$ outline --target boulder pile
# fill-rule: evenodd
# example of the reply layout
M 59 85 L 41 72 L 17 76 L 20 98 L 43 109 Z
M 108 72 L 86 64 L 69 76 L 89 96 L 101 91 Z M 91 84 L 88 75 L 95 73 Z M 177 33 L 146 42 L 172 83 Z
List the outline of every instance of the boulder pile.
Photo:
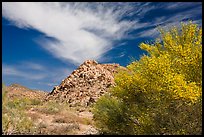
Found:
M 114 78 L 112 74 L 117 73 L 118 69 L 116 68 L 122 67 L 118 64 L 100 64 L 93 60 L 87 60 L 82 64 L 75 70 L 66 78 L 63 80 L 59 86 L 55 86 L 52 91 L 47 95 L 46 100 L 53 99 L 57 100 L 58 101 L 64 101 L 68 102 L 71 106 L 81 106 L 85 107 L 88 106 L 94 102 L 102 95 L 107 91 L 109 87 L 114 85 Z

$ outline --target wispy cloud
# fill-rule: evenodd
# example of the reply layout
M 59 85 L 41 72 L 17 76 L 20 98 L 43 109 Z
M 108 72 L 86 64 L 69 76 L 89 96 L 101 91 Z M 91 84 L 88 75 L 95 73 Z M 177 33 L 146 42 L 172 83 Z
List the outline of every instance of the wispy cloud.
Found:
M 125 56 L 126 52 L 121 52 L 118 57 L 120 58 L 124 56 Z
M 170 10 L 177 10 L 180 9 L 178 10 L 185 8 L 189 8 L 193 6 L 191 5 L 197 5 L 195 6 L 202 4 L 201 2 L 195 2 L 197 3 L 193 2 L 184 2 L 186 3 L 180 2 L 170 2 L 172 3 L 167 3 L 163 5 L 163 8 Z
M 26 68 L 34 70 L 44 70 L 47 68 L 45 67 L 44 66 L 37 63 L 25 61 L 20 63 L 22 66 L 26 66 Z
M 131 21 L 120 20 L 121 16 L 119 15 L 125 14 L 126 10 L 121 10 L 115 11 L 115 7 L 107 7 L 102 4 L 74 3 L 69 4 L 51 3 L 22 3 L 3 3 L 2 10 L 3 16 L 11 21 L 13 21 L 15 25 L 21 28 L 32 28 L 44 33 L 47 36 L 52 37 L 58 40 L 58 42 L 54 42 L 47 39 L 40 40 L 42 46 L 46 49 L 56 57 L 62 59 L 72 61 L 77 64 L 81 63 L 86 59 L 99 59 L 103 53 L 111 49 L 113 40 L 117 40 L 121 39 L 124 35 L 131 27 L 134 23 Z
M 37 82 L 37 84 L 50 86 L 51 87 L 53 87 L 59 84 L 60 83 L 53 83 L 41 82 Z
M 15 64 L 7 64 L 3 63 L 2 68 L 2 72 L 3 76 L 8 77 L 14 77 L 16 78 L 30 80 L 39 81 L 38 84 L 43 84 L 50 86 L 53 84 L 57 85 L 56 84 L 56 83 L 60 84 L 61 80 L 62 80 L 68 76 L 73 70 L 74 69 L 68 68 L 63 67 L 58 65 L 57 70 L 55 66 L 51 67 L 47 67 L 37 63 L 30 62 L 24 61 L 25 62 L 21 62 L 14 65 Z
M 156 10 L 162 8 L 169 12 L 174 12 L 170 14 L 169 15 L 157 16 L 150 22 L 145 22 L 145 26 L 142 28 L 145 29 L 135 34 L 136 36 L 141 37 L 150 37 L 154 38 L 158 36 L 159 34 L 157 27 L 159 26 L 162 27 L 169 28 L 173 26 L 180 26 L 180 23 L 183 22 L 188 22 L 189 20 L 193 20 L 194 23 L 196 23 L 201 26 L 202 25 L 202 21 L 199 17 L 199 19 L 194 18 L 202 15 L 202 7 L 201 3 L 185 3 L 187 2 L 181 3 L 175 3 L 169 2 L 171 3 L 161 3 L 156 6 L 150 8 Z M 187 10 L 180 11 L 175 13 L 174 10 L 180 10 L 181 8 L 183 9 L 187 8 L 185 9 L 190 8 Z M 143 23 L 140 23 L 141 27 Z M 146 29 L 147 28 L 149 29 Z
M 21 78 L 33 80 L 40 80 L 46 77 L 46 75 L 42 73 L 36 73 L 38 74 L 31 72 L 26 72 L 18 68 L 16 68 L 16 66 L 4 64 L 2 66 L 2 71 L 3 75 L 8 76 L 20 77 Z
M 52 3 L 30 3 L 22 2 L 18 3 L 12 2 L 6 3 L 4 2 L 2 6 L 2 15 L 9 20 L 15 25 L 21 28 L 28 29 L 30 28 L 35 29 L 45 34 L 42 38 L 38 39 L 38 43 L 54 56 L 64 61 L 74 63 L 78 65 L 87 59 L 104 60 L 100 58 L 108 51 L 114 48 L 114 41 L 126 38 L 155 37 L 159 34 L 155 28 L 159 25 L 163 26 L 178 25 L 183 20 L 191 19 L 198 15 L 202 15 L 202 3 L 153 3 L 149 2 L 145 3 L 140 2 L 130 3 L 125 3 L 121 2 L 117 3 L 60 3 L 56 2 Z M 189 8 L 189 10 L 184 10 L 164 16 L 157 16 L 153 18 L 153 20 L 144 22 L 140 20 L 148 14 L 150 14 L 152 10 L 164 9 L 170 13 L 180 8 L 185 9 Z M 134 36 L 128 33 L 132 31 L 135 31 Z M 47 38 L 47 37 L 51 37 L 55 39 L 54 41 Z M 195 20 L 195 22 L 200 22 L 199 20 Z
M 53 85 L 60 84 L 61 80 L 67 77 L 72 72 L 74 68 L 69 68 L 70 62 L 75 63 L 75 67 L 87 59 L 94 59 L 100 62 L 109 62 L 116 58 L 122 58 L 128 53 L 124 50 L 114 56 L 106 56 L 106 53 L 114 48 L 122 48 L 119 46 L 125 46 L 129 44 L 127 41 L 122 41 L 120 40 L 139 39 L 142 37 L 149 37 L 154 38 L 158 36 L 157 26 L 166 27 L 171 27 L 172 25 L 179 26 L 181 21 L 188 21 L 188 19 L 193 19 L 193 22 L 198 23 L 201 27 L 202 23 L 202 3 L 190 2 L 192 3 L 180 2 L 157 3 L 145 2 L 137 2 L 131 3 L 125 2 L 99 2 L 89 3 L 85 2 L 81 3 L 74 3 L 57 2 L 51 3 L 37 2 L 39 3 L 31 2 L 27 3 L 23 2 L 16 3 L 12 2 L 7 3 L 3 1 L 2 6 L 2 16 L 10 21 L 9 23 L 23 29 L 34 29 L 45 34 L 39 38 L 34 38 L 41 46 L 43 48 L 59 59 L 66 62 L 67 68 L 64 66 L 46 66 L 37 62 L 27 61 L 11 64 L 3 63 L 2 74 L 8 78 L 25 79 L 26 82 L 34 82 L 41 86 L 46 85 L 52 88 Z M 161 12 L 163 10 L 166 14 L 156 14 L 157 11 Z

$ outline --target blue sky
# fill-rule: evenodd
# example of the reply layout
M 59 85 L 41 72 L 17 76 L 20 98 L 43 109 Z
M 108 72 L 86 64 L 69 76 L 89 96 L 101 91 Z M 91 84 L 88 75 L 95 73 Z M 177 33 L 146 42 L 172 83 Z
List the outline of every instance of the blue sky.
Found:
M 123 66 L 129 65 L 132 57 L 139 59 L 141 55 L 146 54 L 138 47 L 141 42 L 151 41 L 159 37 L 157 29 L 157 26 L 166 27 L 179 26 L 181 22 L 187 22 L 191 20 L 201 26 L 202 24 L 202 2 L 135 2 L 130 3 L 126 2 L 110 3 L 67 3 L 63 2 L 59 3 L 26 3 L 2 2 L 2 81 L 7 85 L 14 83 L 18 83 L 33 89 L 37 89 L 47 91 L 51 91 L 55 85 L 57 85 L 82 63 L 87 59 L 93 59 L 101 63 L 118 63 Z

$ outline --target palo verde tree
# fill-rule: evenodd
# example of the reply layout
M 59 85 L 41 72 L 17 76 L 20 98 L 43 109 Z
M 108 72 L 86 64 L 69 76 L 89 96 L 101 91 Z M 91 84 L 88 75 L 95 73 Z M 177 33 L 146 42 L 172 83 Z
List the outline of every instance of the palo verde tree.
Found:
M 104 96 L 101 97 L 96 103 L 93 109 L 95 123 L 102 134 L 144 134 L 156 135 L 167 134 L 171 135 L 180 134 L 201 134 L 202 130 L 202 29 L 196 24 L 190 22 L 186 24 L 181 23 L 181 28 L 173 27 L 168 30 L 160 29 L 161 37 L 152 44 L 142 43 L 140 44 L 140 48 L 147 51 L 148 55 L 144 55 L 138 60 L 134 61 L 127 66 L 127 70 L 120 71 L 115 77 L 116 86 L 111 88 L 110 92 Z

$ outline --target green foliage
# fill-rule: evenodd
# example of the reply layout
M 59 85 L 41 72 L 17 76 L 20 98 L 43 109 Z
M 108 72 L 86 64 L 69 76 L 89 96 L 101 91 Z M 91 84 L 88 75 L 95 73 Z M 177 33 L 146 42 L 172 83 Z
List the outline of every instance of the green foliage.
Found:
M 35 127 L 31 119 L 29 119 L 24 112 L 16 109 L 11 109 L 13 110 L 9 110 L 9 112 L 6 112 L 8 113 L 2 115 L 2 127 L 5 135 L 6 134 L 29 134 L 34 132 L 35 131 Z
M 13 98 L 12 100 L 8 101 L 7 102 L 6 107 L 7 105 L 8 109 L 14 109 L 23 110 L 28 109 L 33 106 L 36 106 L 42 104 L 41 100 L 37 99 L 31 99 L 24 97 L 26 98 Z
M 69 108 L 69 104 L 62 102 L 64 103 L 57 102 L 53 100 L 52 102 L 51 100 L 49 101 L 44 103 L 43 105 L 39 106 L 38 107 L 38 111 L 42 113 L 49 114 L 55 114 L 59 113 L 63 110 L 65 110 Z
M 129 65 L 127 66 L 127 70 L 120 71 L 115 77 L 116 86 L 112 88 L 108 96 L 101 97 L 94 107 L 93 112 L 96 125 L 101 131 L 102 133 L 113 134 L 174 134 L 201 134 L 202 130 L 202 28 L 199 27 L 191 22 L 187 24 L 183 24 L 181 29 L 174 27 L 167 31 L 160 29 L 161 35 L 161 39 L 157 39 L 153 44 L 140 43 L 140 48 L 147 51 L 148 55 L 142 56 L 139 61 L 134 61 Z
M 5 91 L 5 87 L 3 87 L 2 90 L 2 126 L 3 134 L 31 134 L 35 132 L 37 132 L 34 124 L 32 120 L 26 115 L 25 110 L 26 109 L 31 107 L 32 104 L 33 106 L 32 100 L 31 100 L 27 98 L 15 98 L 12 100 L 11 101 L 8 97 L 8 93 L 9 92 Z
M 28 106 L 30 102 L 31 101 L 27 98 L 18 99 L 20 98 L 15 98 L 12 100 L 7 102 L 7 105 L 9 109 L 13 109 L 12 108 L 21 110 L 26 109 L 27 105 Z
M 127 119 L 126 112 L 127 107 L 121 102 L 115 98 L 110 97 L 110 95 L 106 94 L 106 95 L 101 97 L 97 102 L 93 110 L 95 113 L 94 118 L 97 118 L 96 125 L 98 127 L 103 131 L 103 134 L 124 134 L 128 132 L 130 133 L 131 131 L 127 128 L 126 124 L 128 124 L 129 119 Z M 108 129 L 112 129 L 111 131 Z M 117 120 L 117 124 L 116 122 Z
M 30 105 L 34 105 L 35 106 L 43 104 L 42 103 L 42 101 L 38 99 L 30 99 Z
M 20 109 L 14 108 L 10 108 L 6 106 L 5 105 L 2 109 L 3 114 L 2 115 L 2 129 L 4 133 L 2 134 L 29 134 L 35 132 L 35 126 L 30 118 Z

